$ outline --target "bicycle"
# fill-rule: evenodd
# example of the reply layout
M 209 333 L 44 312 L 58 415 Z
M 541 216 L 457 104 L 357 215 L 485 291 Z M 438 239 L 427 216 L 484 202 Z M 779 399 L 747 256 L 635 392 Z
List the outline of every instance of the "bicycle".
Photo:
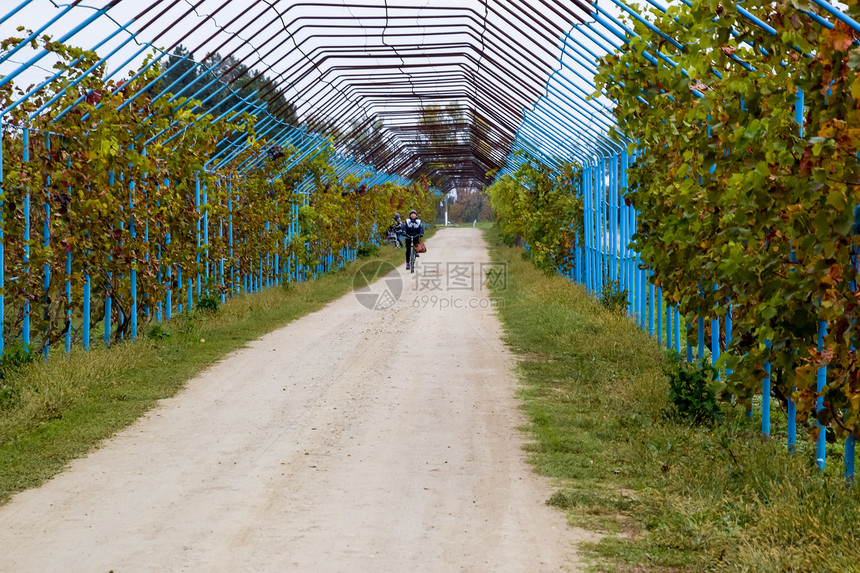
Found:
M 396 234 L 392 232 L 388 232 L 385 236 L 385 242 L 390 245 L 396 248 L 400 248 L 402 246 L 399 239 Z
M 413 273 L 415 272 L 416 256 L 417 255 L 415 246 L 415 239 L 410 240 L 410 272 Z

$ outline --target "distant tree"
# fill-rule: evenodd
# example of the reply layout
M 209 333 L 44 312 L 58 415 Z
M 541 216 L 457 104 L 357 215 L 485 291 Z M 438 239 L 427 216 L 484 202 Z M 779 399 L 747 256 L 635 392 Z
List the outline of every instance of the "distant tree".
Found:
M 346 151 L 358 162 L 368 164 L 375 163 L 375 159 L 386 156 L 391 149 L 390 143 L 385 138 L 384 124 L 382 120 L 378 119 L 371 121 L 364 119 L 357 119 L 352 122 L 350 129 L 346 131 L 344 145 Z
M 456 223 L 467 223 L 475 221 L 485 222 L 492 221 L 494 217 L 493 212 L 486 194 L 479 191 L 458 193 L 457 201 L 449 207 L 449 220 Z
M 296 108 L 273 84 L 273 80 L 254 70 L 250 70 L 247 66 L 232 56 L 223 58 L 217 53 L 204 62 L 202 67 L 196 63 L 192 54 L 182 46 L 178 46 L 162 66 L 163 76 L 160 83 L 160 89 L 182 97 L 193 98 L 202 102 L 200 107 L 201 111 L 209 111 L 216 115 L 222 114 L 241 102 L 242 98 L 249 98 L 253 96 L 266 103 L 266 111 L 291 124 L 297 124 Z

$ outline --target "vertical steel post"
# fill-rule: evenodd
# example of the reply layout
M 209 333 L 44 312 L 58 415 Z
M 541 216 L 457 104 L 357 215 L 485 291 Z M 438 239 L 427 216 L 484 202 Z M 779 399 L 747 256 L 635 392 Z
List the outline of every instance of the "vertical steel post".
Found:
M 816 423 L 819 431 L 816 443 L 816 463 L 821 470 L 825 470 L 826 444 L 826 428 Z M 819 351 L 824 348 L 824 343 L 827 333 L 827 325 L 825 321 L 819 319 L 818 326 L 817 342 Z M 822 366 L 817 370 L 816 391 L 820 393 L 826 384 L 827 374 L 827 366 Z M 816 399 L 816 413 L 823 409 L 823 397 L 819 395 Z
M 794 453 L 796 448 L 796 438 L 797 430 L 796 426 L 797 416 L 797 407 L 793 399 L 793 390 L 788 394 L 787 415 L 787 445 L 789 452 Z M 798 89 L 797 96 L 795 103 L 795 121 L 798 125 L 799 135 L 803 136 L 804 129 L 803 124 L 804 101 L 805 97 L 803 91 Z M 792 258 L 796 259 L 796 257 L 792 251 Z M 847 463 L 847 450 L 846 448 L 846 465 Z
M 219 250 L 221 255 L 219 258 L 219 269 L 221 293 L 220 300 L 223 305 L 226 301 L 225 277 L 224 275 L 225 267 L 224 263 L 223 248 L 224 224 L 223 218 L 221 218 L 218 225 L 219 233 Z M 220 206 L 223 210 L 223 201 Z
M 137 336 L 138 314 L 137 274 L 137 263 L 136 259 L 131 262 L 130 279 L 130 329 L 131 339 L 135 340 Z M 129 182 L 129 230 L 131 239 L 133 244 L 136 237 L 136 232 L 134 218 L 134 204 L 133 197 L 135 190 L 135 181 Z
M 30 192 L 28 188 L 24 201 L 23 209 L 25 221 L 24 242 L 24 253 L 25 273 L 29 275 L 30 245 Z M 25 301 L 22 328 L 22 340 L 28 353 L 30 342 L 30 305 L 29 301 Z M 23 162 L 29 162 L 29 128 L 23 128 Z
M 205 274 L 207 281 L 207 290 L 209 287 L 209 283 L 213 267 L 211 264 L 209 246 L 209 228 L 208 205 L 208 187 L 203 185 L 202 192 L 202 204 L 204 208 L 203 217 L 203 241 L 206 270 Z
M 762 419 L 761 432 L 763 436 L 770 437 L 770 420 L 771 398 L 771 366 L 769 360 L 766 360 L 764 364 L 765 376 L 762 381 Z M 766 348 L 770 349 L 771 345 L 770 341 L 766 341 Z
M 3 211 L 4 201 L 0 199 L 0 353 L 1 355 L 5 348 L 4 342 L 5 328 L 5 271 L 5 239 L 3 231 Z M 5 192 L 3 188 L 4 176 L 4 164 L 2 118 L 0 114 L 0 197 Z
M 720 325 L 719 318 L 715 317 L 711 319 L 711 342 L 712 364 L 715 368 L 720 356 L 719 329 Z M 718 379 L 720 379 L 720 375 L 718 371 Z
M 49 305 L 50 297 L 50 285 L 51 275 L 50 266 L 46 258 L 43 268 L 43 305 L 44 303 L 43 315 L 46 325 L 43 335 L 43 357 L 46 362 L 49 356 L 48 329 L 48 324 L 50 316 L 50 309 Z M 43 237 L 43 247 L 47 250 L 50 246 L 50 203 L 46 202 L 44 206 Z M 46 149 L 50 151 L 50 137 L 46 135 Z M 46 182 L 50 185 L 50 177 Z
M 237 293 L 236 274 L 236 267 L 234 257 L 234 244 L 233 221 L 233 209 L 232 186 L 232 179 L 228 184 L 228 212 L 229 216 L 228 231 L 228 238 L 230 261 L 231 285 L 231 297 Z
M 618 221 L 620 184 L 618 176 L 618 154 L 610 156 L 610 165 L 611 183 L 609 188 L 610 206 L 609 237 L 610 251 L 611 255 L 610 260 L 611 279 L 617 282 L 620 290 L 619 269 L 619 248 Z
M 84 278 L 83 297 L 83 337 L 82 346 L 84 351 L 88 351 L 90 346 L 90 332 L 91 310 L 91 278 L 89 273 L 86 273 Z
M 645 273 L 646 278 L 645 279 L 648 290 L 647 312 L 648 318 L 648 332 L 649 336 L 654 336 L 655 332 L 655 315 L 656 311 L 655 302 L 655 291 L 654 284 L 650 281 L 650 277 L 653 276 L 653 271 L 649 268 Z
M 195 193 L 195 201 L 197 212 L 197 223 L 196 227 L 197 233 L 197 250 L 196 259 L 197 267 L 196 272 L 197 296 L 198 302 L 202 291 L 200 267 L 201 261 L 200 251 L 202 238 L 201 235 L 201 215 L 200 211 L 201 205 L 201 185 L 199 173 L 196 178 Z M 192 311 L 193 287 L 193 281 L 189 291 L 189 311 Z
M 64 337 L 64 348 L 67 354 L 71 351 L 71 323 L 72 317 L 71 304 L 72 300 L 71 285 L 72 261 L 72 255 L 69 251 L 66 255 L 66 270 L 65 291 L 67 307 L 66 314 L 66 329 Z

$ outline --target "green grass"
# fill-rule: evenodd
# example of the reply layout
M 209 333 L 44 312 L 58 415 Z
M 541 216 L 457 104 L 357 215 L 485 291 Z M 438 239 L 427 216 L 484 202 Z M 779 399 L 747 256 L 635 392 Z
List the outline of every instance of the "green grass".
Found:
M 7 502 L 13 493 L 37 486 L 59 472 L 72 459 L 84 455 L 104 439 L 130 424 L 155 405 L 156 401 L 174 395 L 189 379 L 232 351 L 268 332 L 318 309 L 352 289 L 354 271 L 368 260 L 359 260 L 310 282 L 299 283 L 253 295 L 243 295 L 229 301 L 213 313 L 202 312 L 180 315 L 164 325 L 142 325 L 139 340 L 105 348 L 96 346 L 89 352 L 75 350 L 68 357 L 55 352 L 48 363 L 38 362 L 27 366 L 0 382 L 3 386 L 14 388 L 15 400 L 0 402 L 7 406 L 0 409 L 0 504 Z M 403 251 L 383 246 L 381 258 L 371 262 L 378 265 L 383 260 L 398 263 Z
M 508 262 L 508 277 L 505 304 L 499 311 L 506 330 L 507 343 L 523 358 L 518 368 L 531 442 L 526 449 L 537 472 L 552 478 L 558 490 L 546 502 L 565 511 L 571 523 L 603 532 L 601 540 L 584 547 L 595 571 L 656 571 L 845 572 L 860 571 L 860 492 L 842 479 L 838 460 L 830 459 L 831 468 L 825 476 L 814 467 L 810 444 L 801 443 L 795 456 L 787 454 L 783 439 L 762 440 L 759 421 L 747 420 L 741 407 L 724 407 L 724 421 L 715 427 L 692 427 L 666 419 L 668 381 L 664 373 L 665 352 L 627 317 L 608 311 L 580 287 L 561 277 L 543 274 L 522 258 L 520 249 L 504 247 L 493 230 L 489 232 L 495 260 Z

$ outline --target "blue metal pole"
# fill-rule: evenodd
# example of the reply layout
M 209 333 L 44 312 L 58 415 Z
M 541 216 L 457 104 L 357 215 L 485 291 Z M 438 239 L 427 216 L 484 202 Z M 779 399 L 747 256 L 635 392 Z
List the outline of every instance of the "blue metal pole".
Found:
M 647 311 L 648 317 L 648 334 L 653 337 L 655 332 L 655 292 L 653 283 L 646 278 L 648 291 Z M 645 273 L 647 277 L 653 276 L 653 272 L 649 269 Z
M 790 453 L 794 453 L 796 445 L 796 426 L 797 408 L 790 395 L 789 396 L 787 410 L 787 446 Z
M 165 312 L 165 320 L 170 321 L 172 317 L 172 268 L 169 264 L 166 269 L 166 279 L 165 283 L 166 287 Z
M 231 273 L 231 296 L 237 292 L 236 273 L 236 269 L 234 257 L 234 245 L 233 222 L 232 180 L 228 184 L 228 209 L 229 217 L 228 234 L 229 250 L 231 265 L 230 271 Z
M 584 224 L 584 254 L 585 258 L 584 265 L 584 281 L 587 291 L 591 292 L 590 278 L 591 276 L 590 245 L 591 225 L 590 202 L 588 179 L 588 166 L 584 164 L 582 175 L 583 206 L 584 214 L 583 218 Z
M 166 288 L 165 313 L 165 320 L 170 321 L 172 317 L 172 292 L 173 288 L 172 271 L 172 265 L 167 265 L 166 270 L 166 278 L 165 282 Z M 170 233 L 165 233 L 165 248 L 168 248 L 171 242 L 171 238 Z M 166 180 L 165 185 L 169 184 Z
M 817 423 L 819 431 L 816 446 L 816 463 L 821 470 L 825 470 L 826 442 L 826 428 Z M 817 334 L 818 349 L 822 350 L 824 346 L 824 340 L 827 334 L 827 323 L 820 319 L 818 322 L 818 336 Z M 827 372 L 827 366 L 821 366 L 817 372 L 817 378 L 816 391 L 820 393 L 826 384 Z M 823 408 L 823 397 L 819 395 L 816 401 L 816 414 Z
M 732 339 L 732 305 L 730 299 L 727 304 L 727 313 L 725 319 L 725 333 L 727 351 Z M 726 369 L 726 376 L 731 375 L 732 371 L 728 366 Z
M 105 306 L 104 325 L 103 338 L 106 346 L 110 346 L 112 307 L 112 272 L 107 272 L 107 283 L 105 286 Z M 109 174 L 109 185 L 114 185 L 115 181 L 115 174 L 111 171 Z M 109 260 L 113 260 L 111 256 Z
M 771 366 L 769 360 L 766 360 L 764 364 L 764 369 L 766 374 L 762 382 L 762 424 L 761 429 L 762 435 L 767 437 L 770 436 L 771 385 Z M 769 349 L 771 348 L 771 344 L 768 340 L 765 345 Z
M 130 273 L 130 294 L 131 298 L 130 321 L 131 336 L 132 340 L 135 340 L 137 335 L 137 323 L 138 319 L 137 314 L 138 310 L 137 295 L 137 270 L 133 266 Z
M 105 302 L 104 333 L 104 341 L 106 346 L 110 346 L 111 328 L 111 316 L 112 312 L 111 287 L 112 273 L 108 272 L 107 275 L 107 280 Z
M 792 398 L 794 389 L 788 394 L 787 414 L 787 443 L 788 451 L 793 454 L 796 448 L 796 439 L 797 431 L 796 427 L 797 417 L 797 407 Z M 803 132 L 804 92 L 799 89 L 795 103 L 795 120 L 798 124 L 801 137 Z M 796 262 L 796 256 L 792 249 L 792 254 L 791 258 Z
M 219 248 L 221 255 L 219 258 L 219 268 L 221 292 L 221 304 L 224 304 L 226 300 L 224 269 L 223 242 L 224 230 L 223 219 L 221 219 L 219 223 Z M 223 203 L 221 203 L 222 207 Z
M 157 277 L 158 282 L 160 286 L 164 285 L 163 268 L 161 263 L 162 255 L 162 248 L 159 243 L 157 246 L 157 251 L 156 255 L 159 262 L 158 266 Z M 157 323 L 162 322 L 163 318 L 163 305 L 161 300 L 156 303 L 156 309 L 155 318 Z
M 208 209 L 204 209 L 203 218 L 203 227 L 204 255 L 205 259 L 207 286 L 209 283 L 211 272 L 215 270 L 210 258 L 209 245 L 209 226 Z M 208 206 L 208 189 L 205 185 L 202 190 L 202 206 Z
M 720 356 L 719 330 L 720 326 L 719 319 L 715 317 L 711 319 L 711 342 L 712 364 L 715 368 Z M 717 373 L 718 379 L 720 379 L 719 372 Z
M 3 219 L 2 215 L 4 202 L 0 199 L 0 354 L 4 351 L 5 305 L 5 277 L 4 273 L 5 263 L 5 240 L 3 230 Z M 0 136 L 0 197 L 6 191 L 2 189 L 3 183 L 3 164 L 4 160 L 2 140 L 2 136 Z M 2 134 L 2 116 L 0 116 L 0 134 Z
M 627 301 L 629 307 L 629 287 L 627 283 L 626 263 L 627 225 L 627 208 L 623 199 L 623 195 L 626 190 L 624 187 L 624 175 L 622 171 L 619 176 L 621 181 L 621 195 L 619 201 L 619 211 L 618 213 L 619 219 L 619 283 L 621 290 L 628 290 Z M 622 153 L 621 157 L 626 156 Z
M 591 195 L 592 217 L 593 240 L 592 263 L 593 274 L 592 281 L 592 289 L 599 297 L 601 294 L 602 273 L 601 262 L 601 240 L 600 235 L 601 231 L 600 218 L 601 207 L 598 182 L 599 162 L 595 161 L 590 171 L 590 189 Z
M 628 281 L 630 289 L 631 315 L 637 319 L 638 309 L 637 303 L 639 295 L 639 291 L 637 279 L 637 261 L 636 263 L 637 253 L 633 248 L 628 248 Z M 629 218 L 628 231 L 628 242 L 631 241 L 633 236 L 637 231 L 636 210 L 632 205 L 628 209 Z
M 653 336 L 653 322 L 649 331 L 649 287 L 648 274 L 651 269 L 643 269 L 639 271 L 640 278 L 641 300 L 641 328 Z M 640 255 L 639 261 L 641 265 L 641 256 Z
M 631 251 L 630 262 L 630 274 L 632 289 L 633 307 L 633 316 L 637 324 L 642 328 L 641 298 L 642 298 L 640 285 L 640 281 L 638 265 L 638 253 L 635 251 Z M 631 209 L 631 237 L 636 231 L 636 221 L 635 217 L 636 213 L 635 209 Z
M 596 232 L 595 226 L 596 218 L 594 211 L 593 172 L 593 167 L 589 163 L 584 175 L 584 177 L 588 201 L 588 208 L 586 214 L 588 222 L 587 275 L 588 291 L 596 295 L 596 282 L 595 278 L 596 270 L 595 244 Z
M 201 242 L 201 218 L 200 214 L 201 200 L 201 186 L 199 174 L 197 175 L 196 180 L 195 202 L 198 216 L 197 223 L 197 250 L 196 259 L 197 267 L 196 271 L 197 285 L 197 298 L 200 299 L 202 289 L 201 288 L 201 279 L 200 268 L 201 258 L 200 254 Z M 189 306 L 189 312 L 191 309 L 191 298 L 192 294 L 190 291 Z M 193 284 L 190 290 L 193 290 Z
M 30 193 L 28 188 L 24 201 L 23 209 L 25 221 L 24 242 L 24 253 L 25 273 L 29 274 L 30 247 L 29 243 L 30 239 Z M 30 342 L 30 305 L 28 301 L 24 301 L 24 313 L 22 327 L 22 340 L 28 353 Z M 23 128 L 23 162 L 29 162 L 29 129 Z
M 91 310 L 91 278 L 88 272 L 86 273 L 84 278 L 83 297 L 83 350 L 88 351 L 90 346 L 90 332 Z
M 601 159 L 596 162 L 594 174 L 594 183 L 596 214 L 596 232 L 597 230 L 596 242 L 597 252 L 596 252 L 598 271 L 596 274 L 597 283 L 596 290 L 602 297 L 604 278 L 606 271 L 604 256 L 605 246 L 605 203 L 606 191 L 604 161 Z
M 612 175 L 612 183 L 610 189 L 611 206 L 610 215 L 610 239 L 611 265 L 611 275 L 612 279 L 618 282 L 620 289 L 620 268 L 619 221 L 620 209 L 619 205 L 620 189 L 620 183 L 618 169 L 619 156 L 616 154 L 610 157 L 610 171 Z
M 72 260 L 72 256 L 70 252 L 66 254 L 66 270 L 65 291 L 67 307 L 66 312 L 66 323 L 67 327 L 64 336 L 64 348 L 67 354 L 71 351 L 71 320 L 72 316 L 71 307 L 71 284 Z
M 130 272 L 130 295 L 131 299 L 130 310 L 130 321 L 131 339 L 135 340 L 137 336 L 138 310 L 137 279 L 137 262 L 133 260 Z M 133 195 L 135 190 L 134 181 L 131 181 L 129 185 L 129 229 L 132 240 L 132 245 L 136 234 L 133 211 L 134 207 Z

